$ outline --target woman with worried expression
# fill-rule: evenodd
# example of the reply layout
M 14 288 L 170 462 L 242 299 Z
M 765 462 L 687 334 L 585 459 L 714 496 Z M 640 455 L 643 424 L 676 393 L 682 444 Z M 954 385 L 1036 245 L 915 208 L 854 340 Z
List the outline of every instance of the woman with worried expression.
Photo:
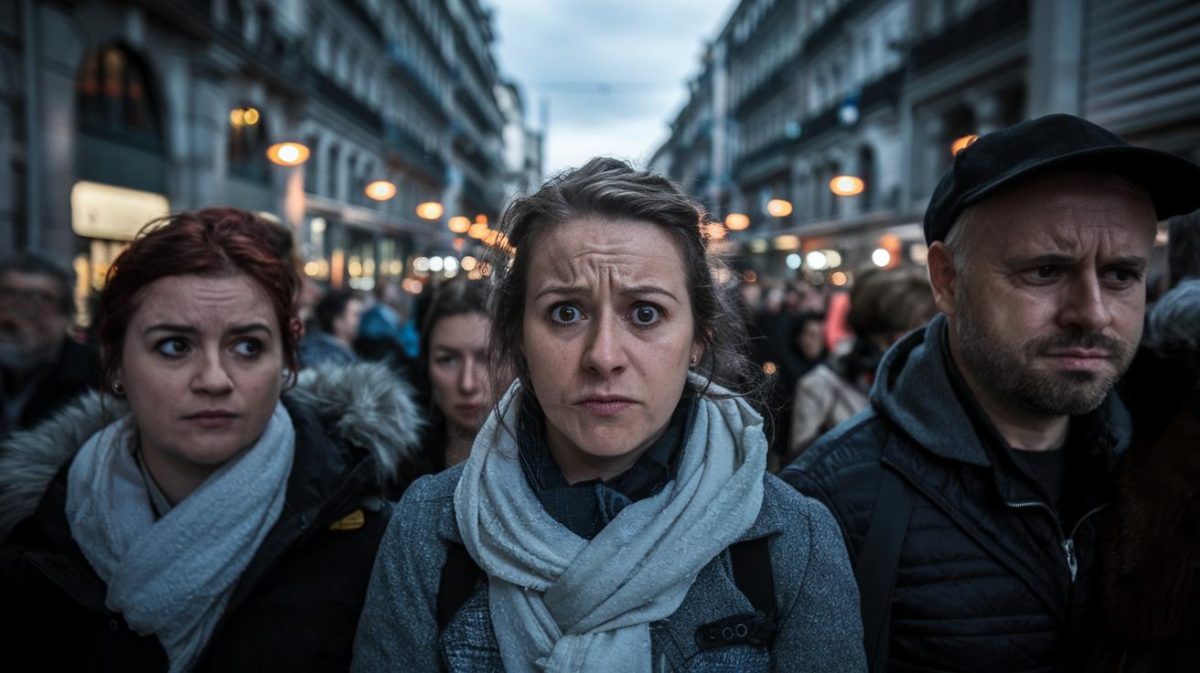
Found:
M 761 418 L 741 396 L 717 383 L 748 380 L 740 323 L 713 281 L 714 264 L 706 254 L 700 210 L 665 179 L 615 160 L 596 159 L 512 203 L 501 221 L 516 256 L 498 261 L 490 344 L 492 363 L 511 364 L 518 375 L 478 434 L 464 466 L 416 482 L 405 496 L 380 550 L 355 648 L 354 670 L 471 671 L 865 671 L 856 588 L 837 527 L 828 511 L 765 473 L 767 446 Z
M 438 287 L 422 321 L 420 355 L 418 365 L 420 385 L 428 399 L 430 420 L 423 448 L 427 472 L 434 473 L 459 464 L 467 458 L 477 434 L 495 403 L 495 389 L 488 369 L 487 342 L 491 322 L 487 312 L 483 283 L 460 276 Z M 502 383 L 511 382 L 511 376 Z
M 295 301 L 300 279 L 273 244 L 274 226 L 249 213 L 227 208 L 175 215 L 151 226 L 116 260 L 100 299 L 99 335 L 108 395 L 86 397 L 47 424 L 7 442 L 0 467 L 1 536 L 13 528 L 0 552 L 0 647 L 13 670 L 135 670 L 140 671 L 345 670 L 377 543 L 389 520 L 379 501 L 382 485 L 415 451 L 418 421 L 406 391 L 384 368 L 366 365 L 308 373 L 294 390 L 299 325 Z

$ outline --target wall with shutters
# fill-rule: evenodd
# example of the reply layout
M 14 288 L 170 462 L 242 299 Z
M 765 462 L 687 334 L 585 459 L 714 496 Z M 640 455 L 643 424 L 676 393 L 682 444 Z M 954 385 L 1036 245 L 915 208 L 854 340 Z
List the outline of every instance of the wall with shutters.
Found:
M 1085 15 L 1083 74 L 1083 115 L 1090 119 L 1121 134 L 1131 141 L 1158 147 L 1200 159 L 1200 3 L 1195 0 L 1087 0 Z

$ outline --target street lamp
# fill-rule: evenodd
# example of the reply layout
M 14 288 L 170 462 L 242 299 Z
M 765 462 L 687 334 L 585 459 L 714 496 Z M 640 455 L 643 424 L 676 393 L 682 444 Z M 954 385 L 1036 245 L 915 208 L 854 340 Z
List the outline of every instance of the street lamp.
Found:
M 469 219 L 464 216 L 456 216 L 450 218 L 447 224 L 450 231 L 456 234 L 464 234 L 470 229 L 471 223 Z
M 470 238 L 483 240 L 487 236 L 490 230 L 486 223 L 477 222 L 470 225 L 467 233 Z
M 300 143 L 289 141 L 273 144 L 267 150 L 267 157 L 271 162 L 281 166 L 292 167 L 301 165 L 310 157 L 310 151 L 308 147 Z
M 766 209 L 769 215 L 780 218 L 789 216 L 793 211 L 793 207 L 792 203 L 784 199 L 770 199 L 766 205 Z
M 386 180 L 377 180 L 366 185 L 364 192 L 367 197 L 376 201 L 386 201 L 394 197 L 397 192 L 397 188 L 395 184 Z
M 437 220 L 444 214 L 444 208 L 442 204 L 434 201 L 420 203 L 416 208 L 416 215 L 422 219 L 429 220 Z
M 847 175 L 840 175 L 831 179 L 829 186 L 833 194 L 840 196 L 854 196 L 862 193 L 865 188 L 865 184 L 863 180 L 857 176 Z
M 750 225 L 750 219 L 746 214 L 733 212 L 727 215 L 724 221 L 726 229 L 733 231 L 739 231 L 747 229 Z

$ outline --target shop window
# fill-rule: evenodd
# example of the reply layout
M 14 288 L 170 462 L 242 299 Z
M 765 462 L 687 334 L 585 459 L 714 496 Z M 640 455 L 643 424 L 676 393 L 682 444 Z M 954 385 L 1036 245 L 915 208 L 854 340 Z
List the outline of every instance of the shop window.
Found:
M 158 152 L 163 150 L 161 119 L 157 97 L 150 72 L 144 61 L 135 53 L 119 45 L 107 45 L 87 54 L 77 77 L 76 86 L 80 129 L 83 133 L 104 137 Z

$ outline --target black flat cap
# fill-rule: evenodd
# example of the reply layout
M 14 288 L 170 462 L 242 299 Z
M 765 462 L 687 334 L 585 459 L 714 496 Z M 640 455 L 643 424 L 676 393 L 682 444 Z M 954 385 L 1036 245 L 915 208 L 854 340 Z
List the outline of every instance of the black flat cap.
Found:
M 924 230 L 926 243 L 942 240 L 965 208 L 984 199 L 1001 188 L 1049 169 L 1078 168 L 1116 173 L 1150 191 L 1159 220 L 1200 209 L 1200 166 L 1173 154 L 1131 145 L 1115 134 L 1079 117 L 1063 114 L 1053 114 L 1022 122 L 1008 128 L 984 135 L 957 155 L 935 189 L 924 218 Z

